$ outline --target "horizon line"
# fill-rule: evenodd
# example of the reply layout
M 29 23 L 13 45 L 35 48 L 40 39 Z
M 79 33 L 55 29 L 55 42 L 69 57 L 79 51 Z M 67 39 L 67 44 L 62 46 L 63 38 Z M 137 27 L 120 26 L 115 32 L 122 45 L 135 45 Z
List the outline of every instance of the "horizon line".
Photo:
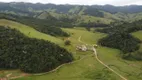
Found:
M 87 4 L 73 4 L 65 3 L 61 4 L 51 3 L 49 1 L 49 3 L 35 2 L 36 3 L 32 2 L 28 2 L 20 1 L 18 2 L 14 1 L 8 2 L 4 2 L 0 1 L 0 3 L 25 3 L 38 4 L 44 4 L 44 5 L 48 4 L 61 5 L 70 5 L 83 6 L 92 6 L 96 5 L 101 6 L 106 6 L 107 5 L 119 7 L 128 6 L 142 6 L 141 4 L 134 4 L 124 5 L 120 5 L 106 4 L 89 4 L 91 5 Z

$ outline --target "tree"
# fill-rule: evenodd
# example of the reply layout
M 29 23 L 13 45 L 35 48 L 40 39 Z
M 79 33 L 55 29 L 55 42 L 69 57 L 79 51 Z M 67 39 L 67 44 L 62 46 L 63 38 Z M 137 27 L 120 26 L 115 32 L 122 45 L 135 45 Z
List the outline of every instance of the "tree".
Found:
M 25 72 L 33 73 L 46 72 L 56 68 L 58 66 L 65 63 L 71 62 L 73 59 L 73 58 L 70 52 L 69 52 L 65 49 L 55 44 L 48 41 L 35 39 L 33 38 L 29 38 L 18 31 L 14 29 L 6 28 L 0 26 L 0 61 L 0 68 L 11 69 L 19 69 Z
M 71 45 L 71 41 L 70 40 L 66 40 L 65 43 L 65 45 Z

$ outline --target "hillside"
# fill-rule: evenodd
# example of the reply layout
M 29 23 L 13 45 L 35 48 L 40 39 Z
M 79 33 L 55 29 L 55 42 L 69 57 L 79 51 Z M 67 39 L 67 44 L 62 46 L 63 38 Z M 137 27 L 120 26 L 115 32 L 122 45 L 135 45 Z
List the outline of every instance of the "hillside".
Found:
M 69 25 L 72 23 L 69 23 L 71 21 L 68 21 L 68 23 L 67 24 L 65 20 L 65 22 L 63 21 L 59 21 L 53 17 L 47 18 L 49 19 L 43 20 L 39 19 L 28 16 L 24 17 L 26 16 L 21 16 L 9 14 L 2 14 L 4 13 L 0 14 L 0 19 L 6 19 L 18 22 L 32 27 L 38 31 L 48 34 L 54 36 L 62 36 L 67 37 L 70 35 L 60 29 L 60 27 L 70 27 L 71 26 L 72 28 L 72 25 Z
M 0 64 L 0 68 L 9 69 L 20 69 L 20 70 L 25 72 L 32 73 L 46 72 L 51 70 L 62 64 L 70 62 L 73 60 L 71 53 L 70 53 L 64 49 L 53 43 L 51 43 L 47 41 L 34 39 L 35 38 L 29 38 L 25 36 L 18 31 L 14 30 L 16 29 L 11 29 L 7 27 L 2 27 L 1 25 L 0 30 L 0 39 L 1 37 L 0 44 L 1 42 L 0 49 L 1 53 L 0 54 L 1 55 L 0 58 L 1 63 Z
M 90 53 L 93 53 L 89 51 L 85 52 L 76 51 L 75 48 L 76 45 L 79 44 L 78 39 L 81 34 L 82 36 L 81 40 L 89 44 L 93 44 L 97 43 L 97 41 L 103 37 L 107 36 L 106 35 L 101 33 L 95 32 L 96 33 L 89 32 L 82 28 L 70 29 L 65 28 L 67 29 L 63 29 L 68 32 L 73 33 L 73 34 L 70 38 L 72 45 L 67 47 L 66 48 L 66 49 L 70 49 L 71 53 L 72 51 L 75 58 L 76 56 L 76 60 L 74 63 L 68 64 L 65 65 L 55 71 L 47 73 L 48 74 L 40 75 L 36 75 L 28 76 L 17 79 L 15 80 L 29 80 L 33 79 L 42 80 L 50 79 L 57 80 L 65 80 L 63 79 L 70 80 L 92 80 L 100 78 L 100 79 L 104 79 L 108 80 L 109 79 L 116 80 L 120 80 L 120 77 L 119 77 L 104 67 L 98 62 L 97 61 L 93 55 Z M 118 55 L 121 53 L 120 51 L 115 49 L 104 47 L 99 46 L 97 49 L 98 55 L 101 60 L 113 69 L 125 77 L 130 80 L 135 80 L 133 79 L 140 80 L 141 80 L 141 67 L 142 63 L 138 61 L 129 61 L 121 59 Z M 86 34 L 88 35 L 85 35 Z M 132 76 L 129 76 L 130 75 Z
M 141 80 L 142 78 L 142 35 L 142 6 L 135 5 L 125 6 L 99 5 L 71 5 L 67 4 L 63 5 L 47 4 L 36 3 L 14 2 L 8 3 L 0 3 L 0 80 L 63 80 Z
M 63 41 L 59 39 L 49 35 L 47 35 L 43 33 L 39 32 L 36 30 L 28 26 L 21 24 L 17 22 L 12 21 L 3 19 L 0 20 L 0 25 L 3 26 L 9 26 L 10 28 L 14 28 L 18 30 L 27 36 L 32 38 L 36 38 L 48 40 L 57 44 L 62 44 L 63 42 Z
M 1 5 L 0 12 L 5 13 L 18 15 L 23 16 L 28 16 L 37 17 L 41 19 L 44 19 L 48 17 L 49 17 L 47 12 L 46 14 L 46 11 L 53 14 L 54 17 L 60 16 L 67 15 L 70 17 L 72 16 L 75 17 L 84 17 L 77 20 L 79 21 L 79 22 L 83 20 L 84 21 L 88 20 L 86 21 L 96 22 L 98 21 L 105 24 L 109 24 L 110 22 L 119 21 L 128 21 L 126 22 L 138 20 L 142 19 L 142 15 L 141 12 L 142 6 L 133 5 L 129 6 L 120 6 L 104 5 L 105 6 L 97 5 L 88 6 L 82 5 L 62 5 L 48 4 L 44 4 L 36 3 L 38 4 L 26 3 L 17 3 L 13 2 L 11 3 L 0 3 Z M 88 19 L 83 19 L 86 18 Z
M 71 42 L 71 46 L 65 47 L 67 49 L 71 52 L 74 52 L 72 53 L 74 57 L 76 62 L 69 64 L 63 66 L 54 72 L 49 73 L 44 75 L 38 76 L 34 75 L 20 78 L 15 80 L 29 80 L 33 79 L 42 80 L 51 79 L 65 80 L 63 79 L 70 80 L 93 80 L 94 78 L 97 79 L 97 78 L 110 79 L 120 80 L 120 78 L 118 76 L 106 69 L 103 69 L 106 67 L 104 67 L 99 63 L 96 60 L 92 55 L 90 51 L 84 52 L 77 51 L 75 50 L 75 46 L 79 44 L 78 39 L 81 34 L 82 36 L 81 40 L 86 43 L 91 44 L 97 43 L 100 38 L 107 36 L 104 34 L 96 32 L 94 33 L 86 31 L 84 28 L 80 28 L 70 29 L 65 28 L 63 30 L 72 34 L 70 38 Z M 130 80 L 135 80 L 133 79 L 140 80 L 141 80 L 141 76 L 138 75 L 141 73 L 141 62 L 131 61 L 127 61 L 120 58 L 117 56 L 121 53 L 120 52 L 119 50 L 103 47 L 99 47 L 97 50 L 99 57 L 102 61 L 107 64 L 112 68 L 118 72 L 122 75 L 126 77 Z M 4 72 L 3 75 L 5 75 L 11 73 L 12 73 L 11 77 L 17 76 L 17 77 L 22 75 L 23 73 L 16 70 L 17 71 L 13 70 L 15 71 L 2 71 Z M 35 38 L 39 39 L 41 38 L 37 37 Z M 102 76 L 105 74 L 105 77 Z M 27 30 L 23 30 L 24 32 Z M 47 40 L 46 37 L 45 40 Z M 129 68 L 129 69 L 127 68 L 128 66 Z M 39 32 L 34 32 L 37 33 Z M 128 76 L 131 75 L 133 76 Z
M 131 54 L 133 55 L 133 56 L 139 60 L 141 60 L 142 58 L 141 56 L 142 52 L 142 44 L 140 44 L 140 46 L 139 50 Z M 142 41 L 142 35 L 141 37 L 142 31 L 136 31 L 138 32 L 134 32 L 131 34 Z
M 125 6 L 120 6 L 106 5 L 102 6 L 100 5 L 84 6 L 82 8 L 82 5 L 63 5 L 47 4 L 44 5 L 40 3 L 35 4 L 29 3 L 21 3 L 23 2 L 18 3 L 12 2 L 14 3 L 1 3 L 1 6 L 6 5 L 4 6 L 8 6 L 8 8 L 11 8 L 19 10 L 19 9 L 31 12 L 33 11 L 37 12 L 36 11 L 46 10 L 48 9 L 50 11 L 55 11 L 59 13 L 68 13 L 68 12 L 72 13 L 76 13 L 82 10 L 82 9 L 89 8 L 90 10 L 92 9 L 101 10 L 111 13 L 115 13 L 119 12 L 126 13 L 135 13 L 142 12 L 142 6 L 135 5 Z M 4 10 L 3 8 L 2 10 Z

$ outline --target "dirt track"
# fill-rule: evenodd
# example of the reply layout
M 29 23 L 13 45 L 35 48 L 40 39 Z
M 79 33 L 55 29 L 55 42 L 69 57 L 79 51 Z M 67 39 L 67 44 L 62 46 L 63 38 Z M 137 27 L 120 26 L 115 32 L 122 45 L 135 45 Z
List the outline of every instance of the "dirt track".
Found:
M 97 53 L 96 49 L 92 46 L 93 53 L 95 56 L 96 60 L 107 68 L 114 73 L 124 80 L 128 80 L 126 78 L 111 68 L 99 59 Z M 81 35 L 78 39 L 78 41 L 82 43 L 87 44 L 82 41 L 81 40 Z
M 114 73 L 124 80 L 128 80 L 126 78 L 121 75 L 117 72 L 113 70 L 113 69 L 108 66 L 98 58 L 97 52 L 95 48 L 91 45 L 92 47 L 93 53 L 95 56 L 96 60 L 107 68 Z M 74 63 L 79 61 L 89 56 L 91 55 L 89 55 L 87 56 L 81 58 L 81 59 L 68 63 L 63 64 L 59 66 L 55 69 L 51 71 L 43 73 L 35 74 L 32 75 L 42 75 L 47 74 L 53 72 L 57 70 L 63 66 L 65 65 Z M 81 35 L 78 39 L 78 41 L 84 44 L 87 44 L 85 43 L 82 41 L 81 40 Z M 9 79 L 14 79 L 19 78 L 24 76 L 16 76 L 18 77 L 13 77 Z

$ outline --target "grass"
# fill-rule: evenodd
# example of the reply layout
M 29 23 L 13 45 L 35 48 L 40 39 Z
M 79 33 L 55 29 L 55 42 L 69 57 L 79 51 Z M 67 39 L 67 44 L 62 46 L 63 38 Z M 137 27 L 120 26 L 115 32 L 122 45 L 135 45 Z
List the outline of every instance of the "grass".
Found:
M 138 31 L 131 34 L 142 41 L 142 35 L 141 37 L 142 31 L 142 30 L 140 31 Z M 142 51 L 142 44 L 140 44 L 140 49 L 138 50 Z
M 52 80 L 92 80 L 96 79 L 101 78 L 100 80 L 120 80 L 120 78 L 116 75 L 115 74 L 104 70 L 105 68 L 105 67 L 101 65 L 101 64 L 97 62 L 93 55 L 89 54 L 93 52 L 89 52 L 83 53 L 81 52 L 77 52 L 75 53 L 79 55 L 84 54 L 84 56 L 88 56 L 85 58 L 84 59 L 72 64 L 69 64 L 60 68 L 60 69 L 52 73 L 47 74 L 40 76 L 33 76 L 25 77 L 17 79 L 18 80 L 47 80 L 45 79 Z M 141 80 L 141 76 L 138 75 L 141 73 L 141 69 L 142 63 L 140 62 L 128 61 L 124 60 L 119 57 L 120 52 L 119 50 L 103 47 L 99 47 L 97 50 L 99 57 L 102 61 L 118 72 L 124 76 L 129 80 Z M 95 32 L 96 33 L 89 32 L 84 29 L 78 28 L 73 29 L 63 28 L 63 30 L 68 32 L 72 34 L 72 35 L 70 38 L 70 39 L 72 42 L 72 46 L 66 47 L 68 48 L 70 47 L 71 52 L 74 48 L 77 43 L 78 45 L 78 40 L 77 40 L 80 35 L 82 35 L 82 36 L 81 40 L 89 44 L 94 44 L 96 43 L 98 39 L 99 39 L 106 35 L 101 33 Z M 73 55 L 75 55 L 74 53 Z
M 129 80 L 140 80 L 140 79 L 142 76 L 137 76 L 142 72 L 141 70 L 142 66 L 141 68 L 142 64 L 142 62 L 136 61 L 130 61 L 122 59 L 122 58 L 118 55 L 122 53 L 118 50 L 104 47 L 99 47 L 97 50 L 99 58 L 106 64 L 108 65 L 113 69 L 125 77 Z
M 17 29 L 18 30 L 24 34 L 25 35 L 31 38 L 35 38 L 47 40 L 53 42 L 57 44 L 61 44 L 59 45 L 63 44 L 63 41 L 55 37 L 42 33 L 28 26 L 21 24 L 17 22 L 12 21 L 3 19 L 0 19 L 0 26 L 9 26 L 11 28 Z
M 142 31 L 138 31 L 133 33 L 132 34 L 132 35 L 140 39 L 141 41 L 142 39 L 142 35 L 141 37 Z
M 84 59 L 75 63 L 67 65 L 62 67 L 58 70 L 55 72 L 48 74 L 40 76 L 32 76 L 25 78 L 17 79 L 20 80 L 28 80 L 29 77 L 29 80 L 31 79 L 35 80 L 33 79 L 38 80 L 91 80 L 86 78 L 85 77 L 83 74 L 87 74 L 88 72 L 92 72 L 90 71 L 97 69 L 95 70 L 99 70 L 97 68 L 100 68 L 100 70 L 102 66 L 100 65 L 101 66 L 96 68 L 96 64 L 97 65 L 99 65 L 99 63 L 95 61 L 94 57 L 90 56 L 89 56 Z
M 44 75 L 38 76 L 30 75 L 32 76 L 23 77 L 15 80 L 122 80 L 117 75 L 109 71 L 102 65 L 97 61 L 91 51 L 84 52 L 76 51 L 75 47 L 79 44 L 78 39 L 81 35 L 83 37 L 80 39 L 88 44 L 96 44 L 99 39 L 107 35 L 105 34 L 104 34 L 96 32 L 95 33 L 89 32 L 82 28 L 76 28 L 72 29 L 68 28 L 63 28 L 63 30 L 71 34 L 71 37 L 69 38 L 71 41 L 71 45 L 69 46 L 65 46 L 63 47 L 69 50 L 69 51 L 73 53 L 73 55 L 75 58 L 75 60 L 78 60 L 82 58 L 84 59 L 81 60 L 71 64 L 68 64 L 62 67 L 56 71 Z M 121 52 L 118 50 L 110 48 L 100 46 L 97 48 L 98 56 L 104 63 L 108 65 L 116 71 L 127 78 L 129 80 L 140 80 L 142 79 L 141 72 L 142 74 L 141 68 L 142 70 L 142 62 L 136 61 L 129 61 L 121 59 L 119 55 Z M 28 33 L 27 29 L 23 28 L 15 28 L 22 31 L 21 32 L 30 37 L 31 36 L 27 35 Z M 43 38 L 43 40 L 46 35 L 47 34 L 42 35 L 44 36 Z M 58 38 L 56 39 L 60 40 L 63 38 Z M 35 38 L 40 38 L 35 35 Z M 53 42 L 57 43 L 55 39 Z M 35 34 L 39 33 L 40 32 L 35 32 Z M 20 72 L 18 71 L 16 72 L 20 74 Z M 46 37 L 45 40 L 48 40 Z M 0 23 L 1 24 L 2 24 L 1 20 Z M 18 23 L 13 22 L 16 24 Z M 33 34 L 32 38 L 34 36 Z M 59 42 L 62 43 L 62 41 Z M 8 72 L 11 73 L 11 71 Z M 41 34 L 43 34 L 42 32 Z M 85 58 L 83 58 L 84 56 Z
M 72 51 L 74 56 L 77 60 L 79 57 L 83 57 L 87 55 L 85 54 L 89 55 L 87 54 L 92 54 L 92 51 L 91 53 L 89 52 L 84 53 L 79 51 L 75 51 L 77 50 L 75 49 L 77 45 L 80 45 L 82 43 L 79 43 L 78 39 L 81 35 L 83 37 L 80 39 L 88 44 L 96 44 L 97 40 L 103 37 L 104 35 L 105 37 L 105 34 L 99 33 L 98 32 L 94 34 L 94 33 L 86 31 L 86 29 L 79 27 L 77 28 L 72 29 L 68 28 L 62 28 L 63 31 L 64 29 L 64 31 L 69 33 L 70 35 L 71 33 L 71 37 L 68 39 L 70 39 L 72 44 L 70 45 L 72 46 L 65 46 L 65 48 L 69 50 L 71 53 Z M 77 53 L 79 54 L 76 54 Z
M 102 33 L 96 32 L 95 33 L 86 31 L 86 29 L 78 28 L 71 29 L 65 28 L 63 30 L 70 33 L 71 34 L 72 34 L 74 35 L 70 38 L 74 41 L 75 39 L 75 44 L 78 44 L 78 41 L 77 41 L 80 35 L 81 36 L 82 36 L 81 40 L 84 42 L 86 42 L 88 44 L 96 44 L 98 40 L 107 35 Z
M 40 76 L 31 76 L 18 79 L 16 80 L 47 80 L 45 79 L 50 80 L 93 80 L 96 75 L 99 76 L 98 72 L 102 71 L 104 68 L 104 66 L 103 66 L 98 62 L 97 61 L 93 55 L 92 52 L 80 52 L 75 50 L 75 46 L 78 44 L 79 44 L 78 39 L 82 34 L 82 40 L 86 41 L 89 44 L 96 43 L 99 38 L 102 38 L 97 36 L 102 36 L 102 37 L 106 34 L 97 33 L 96 31 L 96 34 L 89 32 L 84 29 L 79 28 L 73 29 L 63 28 L 63 30 L 70 33 L 71 34 L 72 34 L 70 38 L 70 39 L 72 43 L 72 45 L 67 47 L 65 47 L 73 52 L 75 51 L 77 53 L 72 55 L 78 55 L 81 57 L 79 58 L 86 56 L 85 58 L 79 61 L 72 64 L 69 64 L 60 68 L 60 69 L 54 72 Z M 119 80 L 119 77 L 112 73 L 110 73 L 110 74 L 114 76 L 112 77 L 118 78 L 118 80 Z M 109 76 L 105 77 L 108 79 L 110 78 L 111 80 L 111 77 Z M 100 73 L 99 74 L 105 74 L 107 75 L 108 73 L 102 73 L 104 72 Z M 84 35 L 86 34 L 90 35 L 88 36 Z M 86 40 L 89 39 L 90 41 Z M 80 56 L 83 55 L 85 56 Z
M 105 18 L 103 18 L 92 16 L 84 15 L 79 16 L 82 18 L 78 21 L 81 21 L 82 23 L 82 21 L 86 23 L 88 23 L 90 21 L 91 22 L 95 22 L 100 21 L 101 23 L 108 24 L 111 22 L 113 22 L 113 20 Z

